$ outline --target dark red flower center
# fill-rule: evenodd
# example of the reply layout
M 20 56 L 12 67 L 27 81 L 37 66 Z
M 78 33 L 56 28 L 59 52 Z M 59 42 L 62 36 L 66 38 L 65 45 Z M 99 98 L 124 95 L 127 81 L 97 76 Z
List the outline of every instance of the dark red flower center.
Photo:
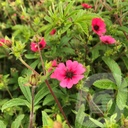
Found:
M 94 28 L 97 32 L 99 30 L 99 26 L 98 25 L 94 25 Z
M 109 41 L 107 40 L 105 41 L 104 42 L 104 43 L 109 44 Z
M 66 74 L 66 78 L 72 78 L 74 75 L 74 73 L 70 71 L 67 71 Z
M 41 44 L 39 44 L 39 48 L 43 48 L 43 45 Z
M 40 49 L 44 47 L 43 46 L 42 44 L 39 44 L 39 47 Z M 38 44 L 34 47 L 38 49 Z

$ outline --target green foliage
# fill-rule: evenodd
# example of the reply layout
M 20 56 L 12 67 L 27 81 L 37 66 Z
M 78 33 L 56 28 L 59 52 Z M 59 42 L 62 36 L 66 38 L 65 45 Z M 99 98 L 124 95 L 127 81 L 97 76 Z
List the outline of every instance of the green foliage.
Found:
M 120 68 L 116 62 L 112 59 L 107 57 L 104 57 L 103 59 L 104 61 L 108 66 L 113 74 L 113 76 L 115 80 L 118 87 L 121 86 L 122 78 L 122 76 Z
M 2 106 L 1 110 L 3 111 L 8 108 L 10 108 L 16 106 L 27 106 L 29 108 L 30 107 L 30 103 L 26 100 L 18 98 L 14 98 L 8 101 Z
M 94 86 L 99 88 L 102 89 L 117 89 L 117 87 L 115 83 L 108 79 L 100 79 L 102 80 L 98 80 L 93 83 Z
M 1 41 L 0 44 L 0 102 L 1 111 L 0 120 L 0 127 L 5 128 L 27 128 L 29 125 L 29 113 L 34 113 L 34 120 L 33 127 L 52 128 L 57 123 L 65 128 L 69 127 L 64 116 L 55 99 L 57 99 L 72 127 L 79 128 L 103 127 L 108 128 L 112 128 L 127 127 L 128 91 L 127 87 L 128 85 L 128 28 L 128 0 L 108 0 L 106 1 L 96 0 L 42 0 L 38 1 L 34 0 L 5 0 L 1 0 L 0 9 L 0 39 L 4 39 L 9 40 L 1 46 Z M 52 67 L 51 60 L 57 60 L 57 63 L 65 62 L 69 60 L 77 61 L 85 67 L 86 71 L 83 79 L 71 89 L 60 88 L 59 83 L 60 81 L 55 80 L 50 77 L 56 67 Z M 105 44 L 100 40 L 100 36 L 95 33 L 92 29 L 92 18 L 102 18 L 106 25 L 106 33 L 103 35 L 110 35 L 116 40 L 115 44 Z M 46 42 L 46 46 L 39 52 L 33 52 L 31 48 L 31 43 L 38 43 L 43 37 Z M 92 8 L 86 8 L 82 7 L 81 3 L 86 3 L 92 6 Z M 50 34 L 53 29 L 57 30 L 54 34 Z M 79 102 L 78 107 L 78 111 L 76 108 L 76 103 Z M 32 82 L 37 83 L 33 87 L 31 82 Z M 108 76 L 103 77 L 105 72 Z M 91 75 L 93 79 L 88 79 Z M 85 79 L 86 84 L 83 83 Z M 34 48 L 37 48 L 36 44 Z
M 0 125 L 2 128 L 6 128 L 6 126 L 3 121 L 0 120 Z
M 21 90 L 25 97 L 28 101 L 30 104 L 31 100 L 31 95 L 30 88 L 29 87 L 25 85 L 28 81 L 24 78 L 23 77 L 19 77 L 18 82 Z
M 19 128 L 21 124 L 21 122 L 25 115 L 23 114 L 19 115 L 18 116 L 12 123 L 11 128 Z

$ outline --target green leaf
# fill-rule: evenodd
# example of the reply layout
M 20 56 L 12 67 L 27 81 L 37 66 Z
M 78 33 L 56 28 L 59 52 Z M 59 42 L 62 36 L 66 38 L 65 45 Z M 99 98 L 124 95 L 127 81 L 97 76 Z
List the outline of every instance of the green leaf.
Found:
M 47 95 L 43 101 L 43 105 L 46 105 L 51 102 L 55 100 L 54 99 L 52 95 L 50 94 L 51 95 Z
M 52 23 L 53 22 L 51 18 L 47 15 L 43 18 L 50 23 Z
M 116 101 L 117 105 L 121 111 L 122 110 L 123 110 L 125 106 L 127 101 L 127 97 L 128 95 L 126 90 L 122 91 L 124 90 L 118 90 L 117 96 L 116 97 Z
M 25 97 L 28 101 L 30 104 L 31 102 L 31 96 L 30 87 L 24 85 L 28 82 L 27 81 L 25 78 L 21 77 L 20 76 L 18 80 L 19 86 L 20 88 Z
M 98 80 L 93 83 L 94 86 L 101 89 L 117 89 L 117 87 L 115 83 L 108 79 L 100 79 L 102 80 Z
M 16 119 L 15 118 L 15 122 L 14 120 L 11 126 L 11 128 L 19 128 L 21 124 L 21 122 L 25 115 L 23 114 L 19 115 L 18 115 Z
M 42 116 L 43 128 L 51 128 L 53 125 L 53 120 L 49 117 L 45 111 L 42 111 Z
M 19 98 L 14 98 L 8 101 L 2 106 L 1 110 L 3 111 L 8 108 L 16 106 L 27 106 L 29 108 L 30 107 L 30 103 L 26 100 Z
M 25 54 L 25 57 L 28 59 L 35 59 L 39 57 L 34 54 Z
M 49 93 L 50 93 L 47 87 L 48 86 L 43 86 L 38 92 L 35 96 L 34 103 L 34 105 L 37 105 L 43 97 L 44 97 Z
M 0 127 L 2 128 L 6 128 L 6 126 L 3 121 L 0 120 Z
M 102 123 L 97 120 L 90 117 L 88 118 L 94 123 L 101 128 L 105 127 L 104 126 Z
M 85 112 L 85 107 L 83 103 L 80 107 L 76 116 L 75 124 L 75 128 L 82 128 L 82 125 L 84 121 L 85 115 L 84 110 Z
M 67 45 L 69 41 L 71 38 L 72 37 L 64 36 L 63 36 L 60 41 L 59 47 L 61 48 L 62 46 Z
M 118 87 L 122 86 L 121 85 L 122 80 L 120 79 L 122 79 L 120 67 L 118 65 L 114 60 L 108 57 L 103 57 L 104 62 L 105 62 L 110 69 L 112 73 Z
M 70 2 L 66 7 L 64 11 L 64 15 L 67 16 L 72 12 L 71 10 L 73 6 L 74 1 L 70 1 Z
M 75 50 L 69 47 L 63 47 L 65 48 L 61 49 L 61 52 L 68 55 L 69 54 L 74 55 L 75 52 L 73 51 Z M 58 54 L 59 56 L 59 53 Z
M 127 57 L 122 57 L 122 59 L 128 71 L 128 61 Z
M 126 32 L 127 34 L 128 32 L 128 27 L 124 26 L 119 27 L 118 29 Z
M 85 24 L 84 22 L 80 22 L 75 24 L 88 36 L 88 28 L 87 24 Z

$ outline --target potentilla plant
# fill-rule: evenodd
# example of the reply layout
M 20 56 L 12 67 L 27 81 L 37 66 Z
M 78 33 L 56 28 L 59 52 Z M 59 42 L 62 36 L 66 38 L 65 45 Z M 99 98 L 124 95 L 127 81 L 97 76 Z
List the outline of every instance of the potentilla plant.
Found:
M 1 26 L 0 41 L 0 64 L 0 73 L 1 107 L 0 126 L 3 128 L 9 127 L 14 128 L 33 128 L 37 127 L 48 128 L 81 128 L 86 127 L 90 128 L 97 127 L 111 127 L 115 128 L 122 127 L 127 127 L 127 111 L 128 107 L 127 100 L 127 87 L 128 83 L 127 72 L 128 68 L 127 55 L 127 18 L 125 17 L 128 3 L 124 1 L 120 2 L 113 1 L 109 2 L 99 1 L 90 1 L 90 2 L 78 0 L 79 1 L 58 1 L 54 0 L 50 1 L 43 1 L 41 0 L 37 2 L 35 1 L 2 1 L 0 7 L 2 17 L 4 18 L 0 22 Z

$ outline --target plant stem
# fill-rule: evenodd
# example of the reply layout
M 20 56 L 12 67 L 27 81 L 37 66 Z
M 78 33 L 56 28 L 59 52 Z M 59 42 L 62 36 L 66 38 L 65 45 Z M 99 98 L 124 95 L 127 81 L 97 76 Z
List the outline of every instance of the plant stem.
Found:
M 69 127 L 70 128 L 71 128 L 70 124 L 65 114 L 61 105 L 59 101 L 55 95 L 47 79 L 46 78 L 45 82 L 48 88 L 54 99 L 57 104 L 59 109 L 60 109 L 60 111 L 62 114 L 67 123 Z
M 39 75 L 39 73 L 38 73 L 30 66 L 22 59 L 22 57 L 19 58 L 19 59 L 22 63 L 23 64 L 29 69 L 32 71 L 34 72 L 32 73 L 36 73 L 34 74 Z
M 56 96 L 55 95 L 47 79 L 46 78 L 45 82 L 50 92 L 58 106 L 59 109 L 67 123 L 69 127 L 70 128 L 71 128 L 70 123 L 69 123 L 67 118 L 60 103 Z M 46 73 L 43 59 L 41 53 L 39 46 L 38 47 L 39 53 L 42 65 L 42 67 L 44 75 L 46 75 Z
M 34 98 L 35 90 L 36 86 L 32 86 L 31 93 L 32 97 L 31 106 L 30 113 L 29 126 L 28 128 L 33 128 L 34 124 Z
M 59 101 L 55 95 L 47 79 L 46 78 L 45 82 L 50 92 L 58 106 L 59 110 L 60 108 L 60 112 L 61 112 L 69 127 L 70 128 L 71 128 L 70 124 L 65 114 L 61 105 Z M 21 56 L 19 59 L 28 69 L 32 70 L 35 74 L 39 75 L 39 73 L 37 72 L 25 62 L 22 58 Z M 44 71 L 44 65 L 43 66 L 44 62 L 42 62 L 43 60 L 43 59 L 41 59 L 42 67 Z M 42 58 L 40 50 L 39 51 L 40 57 Z M 31 128 L 33 127 L 29 127 L 27 128 Z M 34 99 L 34 95 L 33 98 L 31 99 Z M 31 123 L 30 121 L 29 126 Z M 34 102 L 34 101 L 35 100 L 31 101 Z M 31 112 L 30 115 L 32 114 Z M 30 117 L 32 117 L 31 115 Z M 44 72 L 44 73 L 45 73 L 46 72 Z M 33 87 L 33 86 L 32 85 L 32 87 Z M 33 107 L 32 106 L 32 108 L 33 108 Z M 32 122 L 32 119 L 31 120 Z

